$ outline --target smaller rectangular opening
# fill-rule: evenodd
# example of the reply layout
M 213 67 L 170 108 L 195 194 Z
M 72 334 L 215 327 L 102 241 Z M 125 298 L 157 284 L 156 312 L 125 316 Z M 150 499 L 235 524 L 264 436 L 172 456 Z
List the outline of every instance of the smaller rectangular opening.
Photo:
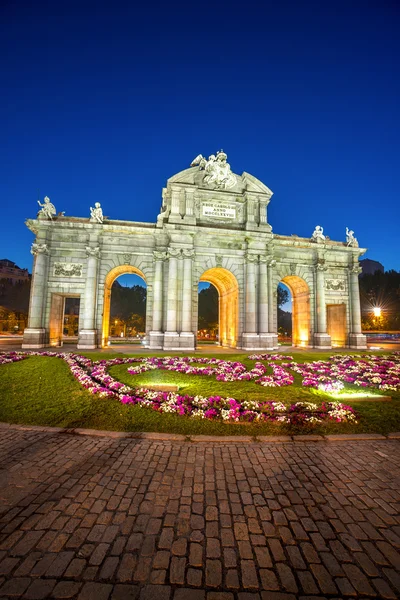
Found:
M 332 347 L 346 347 L 346 305 L 344 304 L 327 305 L 327 332 L 331 337 L 331 341 Z

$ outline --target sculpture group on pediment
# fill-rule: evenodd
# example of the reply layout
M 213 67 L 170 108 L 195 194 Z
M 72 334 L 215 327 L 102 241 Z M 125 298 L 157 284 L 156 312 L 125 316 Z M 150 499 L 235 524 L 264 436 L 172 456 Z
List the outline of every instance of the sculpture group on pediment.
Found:
M 193 167 L 198 166 L 200 170 L 204 170 L 205 172 L 203 183 L 211 187 L 219 189 L 228 189 L 234 187 L 236 184 L 236 177 L 232 172 L 229 163 L 227 163 L 227 154 L 221 150 L 215 155 L 213 154 L 209 156 L 208 160 L 200 154 L 193 160 L 190 166 Z

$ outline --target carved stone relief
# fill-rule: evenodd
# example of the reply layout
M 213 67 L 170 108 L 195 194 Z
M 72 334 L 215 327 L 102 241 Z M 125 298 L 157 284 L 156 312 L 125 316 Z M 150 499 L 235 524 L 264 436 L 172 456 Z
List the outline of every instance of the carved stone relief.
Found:
M 336 291 L 345 291 L 346 288 L 344 280 L 336 279 L 327 279 L 325 283 L 326 283 L 326 288 L 327 290 Z
M 80 263 L 54 263 L 54 276 L 67 277 L 82 277 L 82 273 L 83 265 Z

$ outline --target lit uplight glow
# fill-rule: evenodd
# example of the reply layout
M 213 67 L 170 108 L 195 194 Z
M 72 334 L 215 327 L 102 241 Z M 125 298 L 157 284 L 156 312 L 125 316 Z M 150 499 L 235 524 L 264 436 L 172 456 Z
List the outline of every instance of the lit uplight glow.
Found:
M 386 396 L 365 392 L 358 392 L 357 390 L 357 393 L 335 392 L 330 393 L 330 396 L 334 398 L 341 399 L 351 399 L 356 400 L 362 398 L 367 398 L 376 399 L 378 400 L 382 398 L 387 398 Z
M 338 381 L 332 381 L 330 382 L 323 382 L 318 385 L 318 389 L 321 391 L 326 392 L 333 394 L 337 394 L 339 392 L 344 388 L 344 384 L 342 382 Z M 342 396 L 342 394 L 339 395 Z

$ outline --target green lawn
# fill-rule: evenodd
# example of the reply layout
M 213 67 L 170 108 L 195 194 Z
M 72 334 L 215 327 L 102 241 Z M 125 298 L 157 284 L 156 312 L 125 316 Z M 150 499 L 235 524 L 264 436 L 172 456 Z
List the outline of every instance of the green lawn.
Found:
M 31 357 L 20 362 L 0 366 L 0 421 L 14 423 L 124 431 L 157 431 L 187 434 L 242 435 L 269 435 L 311 433 L 327 434 L 332 433 L 374 432 L 383 434 L 400 430 L 400 392 L 390 392 L 392 402 L 362 401 L 352 401 L 346 398 L 344 403 L 354 407 L 359 413 L 359 424 L 330 423 L 304 427 L 297 427 L 270 423 L 258 424 L 231 424 L 158 413 L 150 409 L 123 405 L 114 399 L 102 399 L 89 393 L 74 379 L 67 366 L 62 360 L 48 357 Z M 159 370 L 149 371 L 133 377 L 127 373 L 128 364 L 111 367 L 110 373 L 113 377 L 131 386 L 165 382 L 179 385 L 179 393 L 192 395 L 199 394 L 206 396 L 214 395 L 231 396 L 239 399 L 255 399 L 278 400 L 288 404 L 301 400 L 319 403 L 331 399 L 329 395 L 301 386 L 301 377 L 296 374 L 294 385 L 278 388 L 266 388 L 251 382 L 217 382 L 213 376 L 192 376 Z M 294 359 L 298 362 L 327 359 L 332 353 L 309 353 L 294 354 Z M 239 360 L 250 368 L 255 364 L 242 354 L 217 355 L 229 361 Z M 86 353 L 92 360 L 113 358 L 122 354 Z M 355 392 L 360 390 L 354 386 L 346 385 L 347 391 L 355 388 Z

